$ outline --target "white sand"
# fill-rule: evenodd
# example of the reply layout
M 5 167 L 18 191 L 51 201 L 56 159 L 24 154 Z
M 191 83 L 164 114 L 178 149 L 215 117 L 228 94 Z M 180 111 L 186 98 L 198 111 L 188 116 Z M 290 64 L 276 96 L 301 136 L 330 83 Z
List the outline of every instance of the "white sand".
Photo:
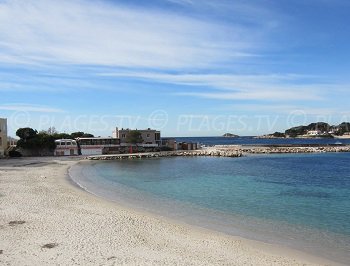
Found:
M 175 222 L 149 214 L 143 214 L 96 197 L 70 184 L 66 177 L 68 167 L 75 163 L 75 159 L 32 158 L 34 159 L 0 160 L 0 265 L 122 265 L 276 265 L 293 265 L 336 264 L 295 251 L 248 240 L 237 238 Z M 50 249 L 42 246 L 53 242 L 58 245 Z M 26 223 L 10 225 L 10 221 L 24 221 Z

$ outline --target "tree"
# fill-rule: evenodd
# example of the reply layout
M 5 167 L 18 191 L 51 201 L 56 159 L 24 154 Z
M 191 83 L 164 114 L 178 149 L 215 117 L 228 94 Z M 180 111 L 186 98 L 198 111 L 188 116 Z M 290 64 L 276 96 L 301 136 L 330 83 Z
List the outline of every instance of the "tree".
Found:
M 45 133 L 49 135 L 54 135 L 58 134 L 58 132 L 55 127 L 50 127 L 46 130 L 43 130 L 39 132 L 41 133 Z
M 78 131 L 79 132 L 75 132 L 71 133 L 71 138 L 75 139 L 76 138 L 82 137 L 84 134 L 84 132 Z
M 35 137 L 37 135 L 37 131 L 31 128 L 27 127 L 28 128 L 19 128 L 16 132 L 16 134 L 19 138 L 24 140 L 25 142 L 28 139 Z
M 52 135 L 56 141 L 56 139 L 70 139 L 71 137 L 71 135 L 66 133 L 56 133 Z
M 135 144 L 137 148 L 137 152 L 138 150 L 137 144 L 139 143 L 142 143 L 143 141 L 141 132 L 137 130 L 130 130 L 126 135 L 126 143 Z M 132 144 L 130 147 L 130 153 L 134 152 L 133 151 Z
M 75 132 L 71 133 L 71 138 L 76 139 L 76 138 L 87 137 L 93 137 L 95 136 L 91 134 L 78 131 L 79 132 Z
M 84 133 L 82 137 L 89 138 L 95 137 L 94 136 L 94 135 L 89 133 Z
M 31 128 L 21 128 L 16 131 L 16 135 L 21 138 L 19 139 L 17 143 L 17 147 L 23 148 L 23 149 L 31 151 L 32 156 L 33 155 L 40 155 L 44 152 L 45 154 L 45 151 L 52 151 L 56 148 L 55 140 L 54 136 L 50 135 L 45 132 L 36 133 L 38 131 Z
M 37 140 L 37 148 L 42 149 L 40 150 L 48 149 L 49 151 L 53 151 L 56 147 L 55 140 L 54 136 L 44 133 L 39 133 L 36 138 Z
M 141 132 L 137 130 L 130 130 L 127 134 L 126 138 L 126 142 L 131 144 L 135 144 L 137 146 L 138 143 L 142 143 L 143 141 Z

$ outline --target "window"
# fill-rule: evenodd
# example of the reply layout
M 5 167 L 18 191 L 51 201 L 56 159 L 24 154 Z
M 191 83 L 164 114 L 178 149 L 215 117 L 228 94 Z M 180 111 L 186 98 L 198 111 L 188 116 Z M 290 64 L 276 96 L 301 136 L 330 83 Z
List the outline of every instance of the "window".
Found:
M 150 138 L 150 134 L 147 134 L 147 138 Z
M 122 138 L 125 138 L 126 136 L 126 134 L 122 134 Z

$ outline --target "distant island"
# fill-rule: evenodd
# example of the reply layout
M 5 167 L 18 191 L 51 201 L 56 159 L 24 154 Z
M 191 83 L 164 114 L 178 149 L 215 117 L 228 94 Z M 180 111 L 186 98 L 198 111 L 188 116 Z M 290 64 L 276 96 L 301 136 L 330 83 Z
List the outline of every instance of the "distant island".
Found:
M 350 138 L 350 122 L 344 122 L 338 125 L 330 125 L 324 122 L 318 122 L 316 123 L 312 123 L 306 126 L 303 125 L 287 129 L 284 133 L 280 132 L 276 132 L 272 134 L 268 134 L 260 136 L 254 138 Z
M 224 137 L 231 138 L 236 138 L 240 136 L 230 133 L 226 133 L 222 136 Z

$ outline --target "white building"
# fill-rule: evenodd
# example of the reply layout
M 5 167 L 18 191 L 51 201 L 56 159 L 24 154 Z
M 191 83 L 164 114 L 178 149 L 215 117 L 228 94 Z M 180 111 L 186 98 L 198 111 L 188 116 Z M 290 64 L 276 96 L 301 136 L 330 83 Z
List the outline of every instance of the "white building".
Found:
M 4 156 L 8 146 L 7 133 L 7 119 L 1 118 L 0 119 L 0 157 L 2 157 Z
M 322 134 L 323 133 L 319 130 L 311 130 L 307 132 L 307 135 L 313 136 L 317 136 Z
M 54 153 L 55 156 L 70 156 L 79 155 L 77 142 L 75 140 L 71 139 L 58 139 L 60 140 L 55 140 L 56 146 Z
M 80 150 L 80 154 L 83 155 L 89 156 L 90 155 L 99 155 L 111 153 L 118 151 L 118 150 L 120 146 L 120 140 L 116 138 L 112 138 L 110 137 L 106 138 L 96 137 L 92 137 L 90 138 L 77 138 L 78 145 Z

